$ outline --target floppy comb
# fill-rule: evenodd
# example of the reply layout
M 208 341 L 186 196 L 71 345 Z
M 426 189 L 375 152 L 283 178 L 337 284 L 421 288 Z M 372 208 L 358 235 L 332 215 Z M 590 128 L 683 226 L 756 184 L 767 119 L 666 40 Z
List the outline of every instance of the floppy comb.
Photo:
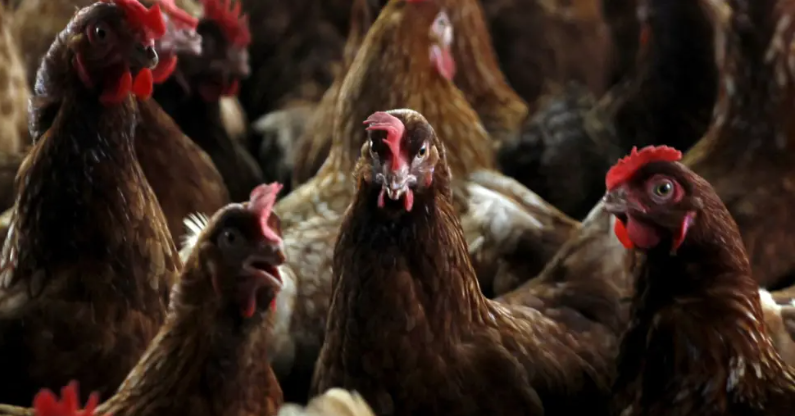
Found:
M 403 162 L 400 158 L 400 142 L 405 131 L 405 127 L 402 121 L 395 117 L 385 112 L 376 112 L 363 122 L 367 126 L 366 131 L 387 131 L 387 137 L 383 140 L 390 149 L 392 160 L 392 170 L 396 169 L 401 166 Z
M 77 381 L 73 381 L 61 389 L 61 398 L 60 402 L 53 392 L 48 389 L 44 389 L 38 392 L 35 397 L 33 402 L 34 412 L 35 416 L 93 416 L 99 401 L 98 393 L 92 393 L 89 398 L 88 402 L 83 410 L 78 410 L 79 404 L 78 385 Z
M 664 146 L 647 146 L 638 151 L 637 147 L 633 147 L 629 155 L 619 160 L 608 172 L 606 176 L 606 186 L 607 190 L 611 190 L 618 185 L 627 181 L 635 174 L 637 170 L 649 163 L 661 161 L 670 162 L 675 162 L 681 160 L 682 156 L 682 152 L 671 147 L 662 145 Z
M 228 41 L 237 46 L 242 47 L 248 46 L 251 41 L 247 15 L 241 15 L 241 3 L 237 0 L 232 7 L 232 0 L 223 0 L 223 4 L 220 0 L 202 0 L 204 11 L 204 18 L 211 20 L 218 24 Z
M 163 12 L 180 28 L 185 28 L 195 30 L 199 23 L 198 19 L 194 17 L 187 12 L 176 5 L 174 0 L 160 0 L 159 3 Z
M 162 16 L 159 4 L 148 9 L 137 0 L 99 0 L 105 3 L 114 4 L 125 12 L 125 16 L 127 21 L 133 29 L 140 31 L 144 34 L 144 41 L 148 43 L 160 38 L 166 33 L 166 26 Z
M 277 195 L 283 187 L 280 183 L 275 182 L 270 184 L 263 184 L 256 187 L 250 194 L 249 208 L 257 213 L 260 217 L 260 225 L 263 236 L 272 241 L 279 242 L 283 239 L 273 230 L 274 225 L 271 219 L 273 206 L 275 205 Z

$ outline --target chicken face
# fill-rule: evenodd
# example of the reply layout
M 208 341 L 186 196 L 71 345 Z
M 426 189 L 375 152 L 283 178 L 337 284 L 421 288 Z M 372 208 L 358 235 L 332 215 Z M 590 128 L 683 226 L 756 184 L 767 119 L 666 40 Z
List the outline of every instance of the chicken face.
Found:
M 158 5 L 148 10 L 136 0 L 109 0 L 100 2 L 91 7 L 81 10 L 70 25 L 69 45 L 74 54 L 74 65 L 83 84 L 90 89 L 96 88 L 101 90 L 100 100 L 105 104 L 114 104 L 123 101 L 131 92 L 142 98 L 148 98 L 152 91 L 152 76 L 151 69 L 157 65 L 158 59 L 153 42 L 165 33 L 165 25 Z
M 160 0 L 159 4 L 163 13 L 163 18 L 166 24 L 166 30 L 164 35 L 156 41 L 155 48 L 159 57 L 159 63 L 153 70 L 154 83 L 161 83 L 168 79 L 175 70 L 178 62 L 178 55 L 200 56 L 202 52 L 202 38 L 197 32 L 198 20 L 175 5 L 174 0 Z
M 670 248 L 674 253 L 685 239 L 696 218 L 696 213 L 701 207 L 701 200 L 693 195 L 689 179 L 691 175 L 676 162 L 681 158 L 681 152 L 663 146 L 644 148 L 639 152 L 634 149 L 632 154 L 615 165 L 608 174 L 608 191 L 603 199 L 606 210 L 617 217 L 615 233 L 625 247 L 649 250 L 658 246 L 664 241 L 670 242 Z
M 207 269 L 212 271 L 213 288 L 223 298 L 229 300 L 238 306 L 243 317 L 249 318 L 257 311 L 265 310 L 269 305 L 273 308 L 275 298 L 282 286 L 282 281 L 278 267 L 285 262 L 285 256 L 278 217 L 271 211 L 281 184 L 261 185 L 253 191 L 251 201 L 245 204 L 235 204 L 225 209 L 214 219 L 209 241 L 203 249 L 209 252 Z
M 430 28 L 430 36 L 432 43 L 430 50 L 430 58 L 432 62 L 442 76 L 449 80 L 454 78 L 456 70 L 455 61 L 451 50 L 453 41 L 453 26 L 447 14 L 443 11 L 438 13 Z
M 241 15 L 240 10 L 240 3 L 236 2 L 233 7 L 228 1 L 223 4 L 218 0 L 203 0 L 204 10 L 204 16 L 197 29 L 202 38 L 202 53 L 200 57 L 192 56 L 180 57 L 184 64 L 180 66 L 192 85 L 196 87 L 200 95 L 205 101 L 212 102 L 216 101 L 222 96 L 233 96 L 237 94 L 240 80 L 246 78 L 250 72 L 248 48 L 251 41 L 247 16 Z
M 393 210 L 397 208 L 410 212 L 414 206 L 415 191 L 420 193 L 432 185 L 434 169 L 439 160 L 439 153 L 434 139 L 435 135 L 432 129 L 422 116 L 410 110 L 394 110 L 387 112 L 376 112 L 365 121 L 368 126 L 369 137 L 362 150 L 363 155 L 370 158 L 372 170 L 366 180 L 381 187 L 377 203 L 380 208 Z

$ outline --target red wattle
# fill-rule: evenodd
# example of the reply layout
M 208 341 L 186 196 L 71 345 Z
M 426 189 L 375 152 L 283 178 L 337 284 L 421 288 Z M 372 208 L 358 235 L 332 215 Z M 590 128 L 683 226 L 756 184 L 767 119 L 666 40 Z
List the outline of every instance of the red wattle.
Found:
M 620 243 L 627 249 L 633 249 L 634 245 L 629 237 L 627 230 L 624 224 L 620 219 L 616 219 L 614 227 L 614 232 Z
M 99 99 L 101 103 L 108 105 L 121 103 L 128 95 L 132 88 L 132 78 L 131 73 L 127 70 L 125 70 L 115 83 L 106 86 Z
M 138 98 L 143 100 L 147 99 L 152 96 L 153 88 L 153 74 L 149 68 L 144 68 L 136 75 L 134 83 L 132 87 L 132 91 Z
M 411 189 L 408 189 L 404 195 L 404 207 L 408 213 L 409 212 L 411 211 L 413 207 L 414 199 L 413 193 Z
M 171 54 L 169 55 L 163 55 L 160 60 L 157 66 L 152 70 L 153 82 L 157 84 L 165 82 L 172 74 L 175 70 L 178 62 L 178 59 L 176 55 Z
M 235 96 L 238 94 L 239 88 L 239 82 L 238 80 L 234 80 L 229 84 L 225 86 L 223 90 L 222 95 L 227 96 Z

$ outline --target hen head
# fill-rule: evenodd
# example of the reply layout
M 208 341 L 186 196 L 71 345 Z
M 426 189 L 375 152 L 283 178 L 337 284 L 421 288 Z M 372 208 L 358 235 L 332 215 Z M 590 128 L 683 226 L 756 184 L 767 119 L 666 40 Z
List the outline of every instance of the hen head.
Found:
M 412 110 L 401 109 L 374 113 L 364 123 L 368 132 L 368 138 L 362 148 L 362 156 L 358 170 L 361 181 L 378 188 L 377 206 L 387 212 L 394 213 L 409 212 L 413 209 L 415 197 L 425 197 L 431 189 L 434 182 L 434 173 L 444 156 L 442 147 L 432 127 L 422 115 Z
M 615 233 L 625 247 L 650 250 L 666 242 L 672 252 L 676 252 L 685 240 L 704 204 L 704 188 L 711 189 L 707 183 L 679 162 L 682 156 L 681 151 L 665 146 L 649 146 L 639 150 L 633 148 L 631 154 L 620 160 L 608 171 L 606 179 L 607 192 L 603 199 L 607 211 L 616 216 Z
M 250 318 L 258 311 L 266 311 L 269 306 L 275 307 L 274 301 L 283 284 L 278 267 L 285 262 L 285 254 L 281 235 L 280 220 L 272 210 L 278 193 L 282 187 L 279 183 L 261 185 L 252 191 L 250 201 L 243 204 L 232 204 L 222 209 L 213 216 L 199 237 L 191 256 L 199 256 L 195 259 L 189 258 L 186 264 L 192 264 L 194 260 L 198 260 L 204 270 L 208 271 L 213 290 L 221 300 L 221 305 L 228 305 L 239 310 L 243 318 Z
M 160 0 L 159 3 L 166 26 L 166 30 L 163 36 L 155 42 L 155 48 L 159 57 L 158 65 L 152 70 L 154 83 L 161 83 L 168 79 L 177 67 L 179 54 L 197 56 L 202 53 L 202 37 L 197 33 L 198 20 L 177 6 L 173 0 Z
M 104 104 L 117 104 L 123 101 L 132 93 L 141 98 L 147 98 L 152 94 L 153 82 L 152 70 L 158 63 L 158 56 L 154 48 L 154 42 L 165 34 L 166 27 L 158 4 L 148 9 L 136 0 L 102 0 L 79 11 L 70 23 L 66 31 L 66 42 L 73 55 L 73 64 L 80 80 L 88 88 L 100 92 L 100 101 Z
M 233 96 L 237 94 L 240 80 L 246 78 L 250 72 L 248 48 L 251 42 L 247 15 L 241 14 L 241 3 L 237 0 L 232 4 L 232 0 L 202 0 L 204 12 L 197 29 L 202 38 L 202 55 L 183 58 L 180 68 L 185 74 L 192 88 L 196 88 L 201 98 L 208 102 L 213 102 L 224 96 Z
M 402 26 L 397 33 L 398 38 L 390 41 L 405 44 L 413 39 L 420 43 L 411 46 L 409 50 L 421 50 L 421 53 L 427 53 L 431 63 L 440 75 L 451 82 L 454 77 L 456 70 L 456 64 L 453 57 L 452 48 L 454 35 L 453 26 L 447 13 L 441 9 L 435 0 L 392 0 L 383 11 L 383 15 L 388 17 L 398 13 L 402 13 L 402 19 L 407 26 Z M 421 31 L 427 31 L 427 36 L 417 36 Z

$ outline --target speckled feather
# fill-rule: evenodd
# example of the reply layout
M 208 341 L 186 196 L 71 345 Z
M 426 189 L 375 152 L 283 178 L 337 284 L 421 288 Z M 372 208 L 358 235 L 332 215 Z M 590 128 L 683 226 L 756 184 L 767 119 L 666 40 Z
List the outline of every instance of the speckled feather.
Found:
M 137 361 L 163 321 L 170 288 L 181 265 L 158 203 L 139 166 L 133 150 L 133 131 L 138 118 L 136 103 L 130 99 L 117 106 L 102 107 L 93 94 L 87 94 L 71 70 L 70 54 L 64 44 L 72 31 L 81 30 L 79 23 L 68 26 L 53 46 L 43 64 L 39 87 L 30 113 L 42 132 L 20 170 L 16 203 L 7 240 L 3 250 L 0 301 L 0 364 L 4 369 L 0 402 L 28 405 L 39 387 L 58 388 L 77 378 L 86 392 L 97 390 L 106 398 L 112 393 Z M 78 18 L 91 16 L 92 9 Z
M 680 163 L 649 164 L 637 174 L 632 183 L 637 184 L 656 174 L 664 174 L 674 178 L 684 187 L 687 197 L 696 202 L 700 207 L 683 243 L 673 256 L 666 244 L 648 251 L 647 262 L 638 277 L 629 326 L 621 345 L 618 361 L 618 378 L 614 387 L 616 411 L 626 416 L 733 415 L 789 415 L 795 407 L 795 380 L 792 368 L 783 363 L 766 331 L 756 283 L 751 277 L 751 270 L 737 227 L 726 208 L 708 183 Z
M 374 202 L 380 190 L 364 179 L 372 167 L 366 155 L 362 157 L 357 167 L 358 191 L 344 219 L 334 255 L 334 290 L 323 349 L 317 365 L 313 387 L 315 393 L 338 387 L 359 391 L 378 415 L 480 415 L 484 414 L 523 415 L 541 414 L 554 415 L 585 413 L 606 414 L 608 382 L 585 358 L 592 345 L 582 344 L 564 327 L 532 308 L 502 304 L 483 298 L 470 261 L 463 232 L 452 204 L 450 176 L 441 142 L 432 132 L 430 138 L 440 155 L 431 186 L 415 194 L 414 210 L 389 220 L 375 208 Z M 406 130 L 418 135 L 417 123 L 426 122 L 412 113 L 404 113 Z

